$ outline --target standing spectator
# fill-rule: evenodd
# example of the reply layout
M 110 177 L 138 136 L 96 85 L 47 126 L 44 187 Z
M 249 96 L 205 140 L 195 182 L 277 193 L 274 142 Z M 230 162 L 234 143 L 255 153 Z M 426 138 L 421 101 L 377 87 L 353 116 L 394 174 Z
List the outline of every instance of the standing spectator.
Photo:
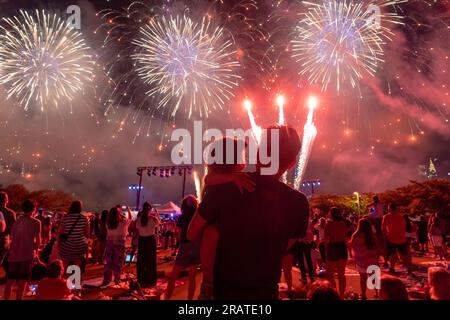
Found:
M 170 240 L 170 244 L 171 250 L 174 250 L 175 248 L 176 223 L 174 219 L 170 217 L 166 223 L 165 238 L 165 250 L 167 250 L 169 245 L 169 238 Z
M 43 229 L 45 219 L 44 215 L 44 211 L 42 208 L 38 209 L 35 217 L 35 218 L 40 221 L 41 225 L 41 236 L 42 234 L 42 227 Z
M 345 270 L 348 258 L 348 251 L 346 242 L 347 238 L 347 227 L 343 219 L 340 208 L 334 207 L 330 209 L 330 213 L 332 220 L 327 222 L 325 229 L 326 247 L 326 255 L 327 259 L 326 266 L 326 271 L 328 280 L 333 287 L 337 286 L 333 275 L 337 269 L 337 276 L 339 284 L 339 293 L 343 299 L 346 288 Z
M 415 231 L 413 225 L 409 216 L 405 214 L 403 217 L 404 217 L 406 224 L 406 237 L 407 249 L 407 253 L 408 265 L 412 267 L 412 247 L 415 236 Z
M 432 300 L 450 300 L 450 272 L 443 268 L 433 267 L 428 268 L 428 281 L 430 288 L 430 295 Z
M 107 228 L 106 226 L 108 214 L 108 210 L 103 210 L 101 213 L 99 218 L 97 219 L 96 236 L 93 246 L 93 262 L 96 263 L 103 264 L 104 259 L 106 242 L 107 232 Z
M 138 245 L 137 266 L 136 264 L 138 282 L 142 288 L 147 288 L 152 286 L 156 286 L 157 276 L 157 263 L 156 240 L 155 233 L 157 228 L 160 223 L 160 220 L 156 214 L 151 214 L 152 207 L 148 202 L 144 202 L 143 208 L 135 225 L 138 235 Z
M 104 272 L 102 286 L 108 286 L 112 280 L 113 275 L 114 277 L 114 281 L 117 286 L 120 282 L 120 279 L 125 251 L 125 242 L 128 231 L 129 224 L 132 217 L 131 211 L 127 205 L 128 217 L 122 215 L 120 206 L 116 206 L 109 211 L 107 222 L 107 234 L 105 258 L 106 262 L 104 266 Z
M 314 282 L 315 276 L 315 270 L 313 266 L 311 255 L 311 248 L 310 244 L 312 240 L 313 232 L 310 221 L 308 227 L 304 237 L 299 239 L 297 243 L 298 264 L 301 272 L 301 280 L 305 285 L 307 282 L 307 272 L 310 277 L 311 283 Z M 304 266 L 306 261 L 306 267 Z
M 429 231 L 428 231 L 431 244 L 432 244 L 436 257 L 439 257 L 440 260 L 445 260 L 445 249 L 444 236 L 444 231 L 442 227 L 442 223 L 440 219 L 436 216 L 433 216 L 429 225 Z
M 321 256 L 320 251 L 318 250 L 316 242 L 313 241 L 310 243 L 311 253 L 312 267 L 314 271 L 314 275 L 318 267 L 321 270 L 323 262 Z
M 10 239 L 9 239 L 12 227 L 16 219 L 16 213 L 10 209 L 8 207 L 9 198 L 7 193 L 2 191 L 0 194 L 0 211 L 4 219 L 4 223 L 5 225 L 4 229 L 0 230 L 0 265 L 3 266 L 4 259 L 7 255 L 9 248 Z
M 268 168 L 271 164 L 257 163 L 257 173 L 249 175 L 255 183 L 255 191 L 241 193 L 238 187 L 231 183 L 206 187 L 202 201 L 189 227 L 188 239 L 194 241 L 201 238 L 204 229 L 211 224 L 217 224 L 219 237 L 215 260 L 207 259 L 214 262 L 213 297 L 218 300 L 278 299 L 278 284 L 281 274 L 281 261 L 287 250 L 296 239 L 304 237 L 308 225 L 309 205 L 305 195 L 279 181 L 284 172 L 295 165 L 297 156 L 301 146 L 300 140 L 296 130 L 288 126 L 273 126 L 263 131 L 260 150 L 264 150 L 264 154 L 279 155 L 277 171 L 269 175 Z M 272 140 L 274 140 L 274 147 L 272 150 Z
M 368 217 L 374 226 L 376 230 L 376 234 L 381 234 L 382 232 L 381 226 L 383 217 L 384 215 L 384 204 L 380 202 L 378 195 L 373 197 L 373 202 L 367 205 L 367 207 L 371 208 L 371 213 L 369 213 Z
M 65 215 L 61 222 L 58 241 L 60 249 L 60 255 L 63 261 L 65 269 L 70 265 L 78 265 L 83 271 L 87 250 L 87 240 L 89 233 L 89 228 L 88 219 L 82 213 L 82 201 L 74 201 L 70 206 L 67 215 Z
M 353 234 L 350 241 L 350 247 L 352 248 L 357 271 L 360 276 L 360 280 L 361 298 L 365 301 L 367 298 L 366 294 L 367 286 L 367 270 L 369 266 L 378 264 L 378 257 L 375 243 L 375 239 L 374 235 L 372 231 L 372 226 L 369 220 L 363 217 L 359 222 L 356 230 Z
M 383 218 L 382 225 L 382 230 L 386 237 L 386 241 L 387 255 L 390 262 L 390 272 L 395 274 L 395 265 L 397 258 L 397 254 L 399 254 L 404 265 L 407 269 L 409 274 L 411 271 L 411 267 L 409 262 L 408 253 L 408 245 L 406 235 L 407 230 L 407 226 L 405 218 L 398 212 L 396 204 L 392 203 L 389 206 L 389 213 Z
M 40 281 L 39 280 L 36 296 L 36 300 L 63 300 L 67 298 L 71 291 L 68 288 L 66 280 L 63 279 L 64 269 L 63 264 L 61 260 L 53 260 L 47 267 L 47 277 Z
M 45 217 L 43 221 L 41 226 L 42 236 L 42 244 L 45 245 L 48 243 L 51 237 L 51 231 L 52 227 L 51 218 L 49 217 Z
M 92 258 L 94 261 L 94 263 L 103 264 L 103 261 L 105 257 L 106 237 L 106 222 L 108 218 L 108 210 L 103 210 L 100 215 L 99 219 L 97 219 L 97 226 L 96 228 L 97 230 L 94 243 L 93 245 L 94 249 L 93 251 Z
M 7 280 L 4 293 L 4 299 L 9 300 L 11 295 L 11 291 L 13 284 L 17 283 L 16 298 L 18 300 L 22 300 L 27 281 L 30 280 L 33 262 L 33 260 L 36 256 L 41 240 L 41 226 L 39 220 L 32 217 L 35 214 L 36 206 L 34 202 L 30 200 L 27 200 L 22 203 L 23 216 L 15 222 L 11 230 L 11 246 L 8 259 L 8 268 L 6 276 Z
M 131 248 L 129 251 L 129 261 L 128 259 L 128 255 L 126 261 L 127 259 L 128 266 L 131 266 L 134 260 L 136 253 L 138 249 L 139 235 L 139 233 L 136 226 L 137 223 L 140 219 L 142 212 L 138 212 L 136 219 L 130 222 L 129 230 L 128 230 L 131 237 Z
M 425 216 L 422 215 L 419 220 L 419 221 L 416 222 L 417 226 L 418 241 L 419 245 L 420 251 L 424 252 L 428 252 L 428 235 L 427 222 Z
M 404 284 L 400 279 L 389 275 L 385 275 L 381 277 L 380 296 L 380 300 L 392 300 L 396 301 L 409 300 L 408 293 Z
M 6 223 L 3 215 L 0 211 L 0 233 L 3 233 L 6 228 Z
M 318 247 L 319 251 L 321 255 L 322 264 L 326 263 L 326 257 L 325 238 L 325 233 L 326 219 L 327 218 L 323 217 L 319 219 L 318 224 L 316 224 L 315 228 L 318 232 L 318 236 L 317 239 L 319 244 Z M 323 269 L 323 265 L 319 267 L 321 268 L 319 269 Z
M 180 244 L 173 268 L 173 269 L 170 275 L 166 293 L 165 294 L 165 299 L 170 299 L 174 289 L 176 280 L 179 276 L 182 270 L 188 268 L 189 272 L 188 300 L 192 300 L 194 296 L 196 287 L 196 282 L 195 280 L 197 267 L 200 263 L 200 248 L 196 243 L 190 242 L 187 238 L 187 233 L 189 225 L 198 207 L 198 201 L 196 197 L 192 195 L 189 195 L 184 198 L 182 202 L 181 209 L 182 214 L 179 219 L 178 223 L 178 227 L 180 230 Z

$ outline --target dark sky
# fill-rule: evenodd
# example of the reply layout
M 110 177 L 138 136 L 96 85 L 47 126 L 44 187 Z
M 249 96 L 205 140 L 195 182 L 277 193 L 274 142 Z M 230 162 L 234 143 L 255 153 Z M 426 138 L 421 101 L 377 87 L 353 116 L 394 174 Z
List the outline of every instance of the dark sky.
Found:
M 269 37 L 270 42 L 245 43 L 239 37 L 236 45 L 244 51 L 242 75 L 244 79 L 236 93 L 236 98 L 227 105 L 230 112 L 215 111 L 205 122 L 205 126 L 221 128 L 249 128 L 249 123 L 241 105 L 244 96 L 253 97 L 257 121 L 262 127 L 277 122 L 277 111 L 273 101 L 278 92 L 287 95 L 286 119 L 301 131 L 306 117 L 305 101 L 309 94 L 319 95 L 321 103 L 315 117 L 318 134 L 306 174 L 307 179 L 321 179 L 323 183 L 318 191 L 325 193 L 350 193 L 354 191 L 381 191 L 405 184 L 410 180 L 424 179 L 418 173 L 419 165 L 428 165 L 430 158 L 435 162 L 439 177 L 447 178 L 450 171 L 449 138 L 449 58 L 450 31 L 448 27 L 450 8 L 448 1 L 411 1 L 400 8 L 405 20 L 405 26 L 392 26 L 394 34 L 390 43 L 385 46 L 385 63 L 381 65 L 375 77 L 368 76 L 360 82 L 360 92 L 347 88 L 338 94 L 330 90 L 324 93 L 297 75 L 295 62 L 283 51 L 289 43 L 297 12 L 302 8 L 298 1 L 282 1 L 277 8 L 272 7 L 273 1 L 258 1 L 259 8 L 245 12 Z M 133 193 L 128 191 L 127 186 L 137 182 L 136 167 L 143 165 L 171 165 L 170 156 L 171 145 L 164 146 L 173 126 L 190 128 L 192 121 L 182 114 L 173 121 L 167 122 L 164 116 L 157 116 L 150 127 L 148 113 L 142 113 L 136 124 L 129 119 L 141 102 L 138 98 L 130 104 L 118 106 L 105 117 L 103 106 L 90 94 L 92 90 L 73 101 L 72 114 L 64 107 L 43 114 L 33 109 L 27 113 L 11 99 L 7 100 L 4 92 L 0 90 L 0 142 L 0 184 L 22 183 L 31 189 L 44 188 L 63 189 L 84 200 L 91 209 L 98 209 L 120 203 L 133 201 Z M 93 31 L 102 23 L 96 13 L 105 8 L 121 8 L 129 2 L 113 0 L 47 1 L 0 1 L 0 12 L 3 17 L 13 15 L 21 8 L 31 9 L 62 10 L 68 5 L 78 3 L 82 9 L 82 32 L 89 45 L 99 57 L 98 63 L 114 65 L 112 48 L 102 48 L 105 28 L 94 35 Z M 170 201 L 178 202 L 181 195 L 181 179 L 177 176 L 169 179 L 144 177 L 145 198 L 158 203 Z M 97 96 L 107 87 L 100 66 L 95 82 Z M 203 11 L 208 2 L 189 1 L 191 11 Z M 169 1 L 174 11 L 185 6 L 181 1 Z M 195 192 L 192 178 L 188 180 L 188 192 Z M 135 134 L 144 126 L 149 136 Z M 145 88 L 136 85 L 135 91 L 145 92 Z M 254 66 L 258 63 L 266 69 L 262 72 Z M 129 68 L 122 58 L 120 68 Z M 120 121 L 124 121 L 123 130 L 118 132 Z M 228 0 L 225 11 L 233 7 Z M 273 53 L 268 50 L 272 44 L 275 49 Z M 158 150 L 162 140 L 164 147 Z M 151 100 L 146 106 L 152 108 Z M 277 21 L 274 17 L 284 17 Z

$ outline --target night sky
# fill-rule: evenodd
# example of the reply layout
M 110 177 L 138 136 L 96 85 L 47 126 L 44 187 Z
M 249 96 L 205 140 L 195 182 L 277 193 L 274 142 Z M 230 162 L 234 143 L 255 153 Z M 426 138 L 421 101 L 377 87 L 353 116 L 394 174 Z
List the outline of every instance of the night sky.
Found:
M 412 0 L 397 7 L 398 13 L 404 17 L 404 24 L 389 26 L 393 32 L 392 41 L 383 45 L 385 56 L 374 77 L 367 75 L 359 82 L 357 90 L 346 85 L 339 93 L 331 88 L 323 93 L 318 85 L 310 85 L 305 78 L 298 75 L 298 66 L 292 58 L 289 45 L 298 16 L 304 8 L 300 1 L 256 1 L 257 7 L 244 8 L 235 5 L 243 2 L 227 1 L 223 6 L 195 0 L 191 1 L 147 1 L 148 7 L 176 14 L 185 12 L 187 2 L 192 16 L 213 13 L 213 20 L 220 21 L 220 10 L 237 12 L 246 17 L 252 30 L 242 29 L 240 25 L 220 25 L 236 35 L 236 46 L 240 54 L 242 81 L 224 110 L 214 110 L 204 122 L 204 127 L 229 128 L 249 128 L 248 118 L 242 107 L 244 97 L 252 98 L 257 122 L 263 127 L 277 122 L 278 113 L 274 101 L 277 94 L 286 95 L 286 120 L 301 132 L 307 113 L 304 102 L 311 93 L 319 97 L 320 104 L 314 118 L 318 131 L 305 179 L 321 179 L 320 193 L 346 193 L 384 190 L 426 178 L 420 174 L 419 166 L 427 165 L 432 158 L 440 178 L 447 178 L 450 171 L 449 136 L 450 74 L 450 1 L 424 1 Z M 107 114 L 104 98 L 114 96 L 103 66 L 114 67 L 109 75 L 116 78 L 133 67 L 126 54 L 116 61 L 117 53 L 127 47 L 127 42 L 139 26 L 125 19 L 127 35 L 121 44 L 102 47 L 109 26 L 98 29 L 104 21 L 96 13 L 104 9 L 121 10 L 131 2 L 118 0 L 102 1 L 17 1 L 0 0 L 0 16 L 5 17 L 16 15 L 19 9 L 43 9 L 62 13 L 68 5 L 77 3 L 82 9 L 81 32 L 96 56 L 95 81 L 70 103 L 44 112 L 32 108 L 26 112 L 13 98 L 8 99 L 3 87 L 0 91 L 0 184 L 22 183 L 30 189 L 45 188 L 62 189 L 85 201 L 89 209 L 98 209 L 121 203 L 133 201 L 133 193 L 128 191 L 128 185 L 137 183 L 136 166 L 170 165 L 171 144 L 166 142 L 173 127 L 190 128 L 197 115 L 190 118 L 182 112 L 168 121 L 167 110 L 154 111 L 155 99 L 146 97 L 144 85 L 134 81 L 132 88 L 119 84 L 119 90 L 130 90 L 134 93 L 127 103 L 112 97 Z M 155 203 L 180 200 L 182 179 L 177 176 L 170 178 L 144 177 L 145 198 Z M 250 41 L 245 32 L 252 32 L 259 28 L 259 36 Z M 188 192 L 195 193 L 193 180 L 188 178 Z M 139 109 L 138 120 L 132 121 Z

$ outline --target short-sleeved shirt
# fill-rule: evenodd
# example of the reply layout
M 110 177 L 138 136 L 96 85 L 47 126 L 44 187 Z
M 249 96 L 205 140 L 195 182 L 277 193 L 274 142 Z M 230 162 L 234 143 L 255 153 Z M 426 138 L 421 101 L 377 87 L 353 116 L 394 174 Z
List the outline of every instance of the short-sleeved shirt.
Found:
M 394 244 L 402 244 L 406 242 L 406 221 L 402 215 L 395 213 L 396 214 L 390 213 L 383 217 L 382 226 L 383 230 L 385 230 L 387 239 L 390 242 Z
M 152 236 L 155 235 L 156 228 L 158 224 L 157 219 L 150 216 L 149 216 L 147 225 L 146 226 L 142 226 L 139 218 L 136 222 L 136 228 L 138 231 L 139 236 L 144 237 Z
M 41 227 L 40 222 L 36 219 L 29 216 L 23 216 L 14 223 L 11 232 L 12 242 L 10 248 L 8 262 L 21 262 L 28 261 L 33 259 L 33 252 L 35 248 L 35 239 L 40 237 Z
M 128 228 L 130 224 L 131 220 L 126 219 L 119 222 L 119 223 L 116 229 L 111 229 L 107 227 L 107 240 L 110 241 L 114 242 L 116 244 L 121 244 L 126 241 L 126 237 L 128 233 Z
M 210 224 L 217 224 L 219 232 L 214 274 L 214 295 L 220 299 L 271 299 L 277 294 L 281 268 L 281 260 L 286 251 L 289 240 L 304 237 L 308 225 L 309 205 L 306 196 L 271 177 L 252 174 L 252 178 L 256 184 L 254 192 L 241 194 L 237 187 L 232 183 L 207 187 L 202 201 L 198 209 L 200 216 Z
M 5 207 L 0 207 L 0 211 L 3 215 L 6 225 L 5 231 L 1 233 L 0 234 L 0 241 L 4 240 L 11 232 L 12 227 L 14 223 L 16 220 L 16 213 L 10 209 Z

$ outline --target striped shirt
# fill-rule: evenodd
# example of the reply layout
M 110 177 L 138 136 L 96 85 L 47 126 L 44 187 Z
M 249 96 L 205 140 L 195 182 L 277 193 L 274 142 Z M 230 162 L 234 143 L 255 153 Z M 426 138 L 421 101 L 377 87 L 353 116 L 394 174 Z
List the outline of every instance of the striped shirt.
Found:
M 81 258 L 85 253 L 86 255 L 87 247 L 86 236 L 85 236 L 87 224 L 88 223 L 87 219 L 83 214 L 79 219 L 77 223 L 79 213 L 70 213 L 65 216 L 62 221 L 63 229 L 64 233 L 68 234 L 74 224 L 76 224 L 71 233 L 66 241 L 60 243 L 60 254 L 63 259 L 70 260 L 76 260 Z

